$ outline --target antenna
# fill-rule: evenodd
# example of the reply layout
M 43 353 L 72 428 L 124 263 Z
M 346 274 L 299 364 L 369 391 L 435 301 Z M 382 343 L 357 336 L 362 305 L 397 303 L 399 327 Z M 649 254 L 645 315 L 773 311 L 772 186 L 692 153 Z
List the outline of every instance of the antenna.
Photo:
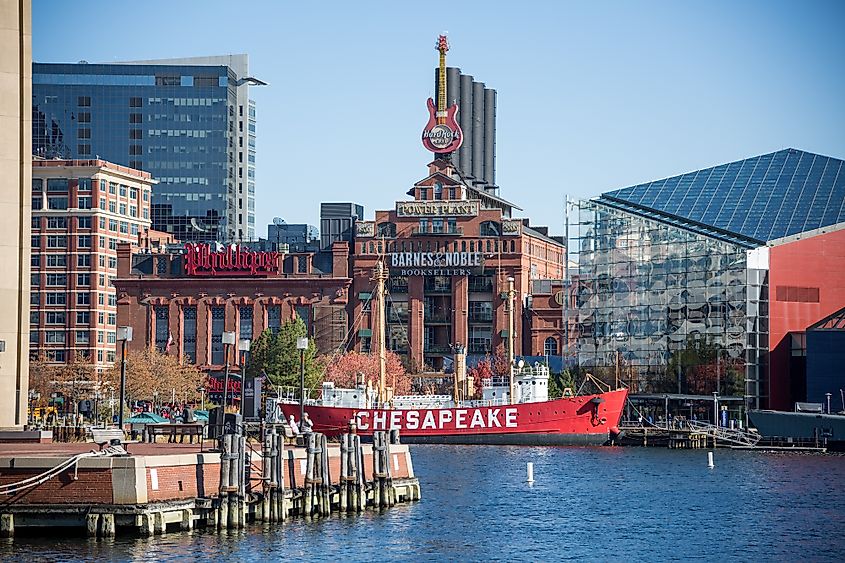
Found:
M 281 225 L 286 224 L 286 223 L 283 218 L 279 217 L 274 217 L 273 220 L 272 219 L 274 225 Z

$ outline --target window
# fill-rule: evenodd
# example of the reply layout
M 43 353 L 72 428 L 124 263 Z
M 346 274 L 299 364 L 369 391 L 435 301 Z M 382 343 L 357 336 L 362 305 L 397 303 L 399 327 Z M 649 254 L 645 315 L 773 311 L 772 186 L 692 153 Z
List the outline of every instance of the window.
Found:
M 68 192 L 68 179 L 64 178 L 56 178 L 54 179 L 47 179 L 47 192 Z
M 133 144 L 129 146 L 129 154 L 137 156 L 138 155 L 142 155 L 143 153 L 141 145 Z
M 79 217 L 75 220 L 77 220 L 77 228 L 84 229 L 90 229 L 91 227 L 91 217 Z
M 101 350 L 97 350 L 97 361 L 99 362 L 103 362 L 104 355 L 103 352 L 105 351 Z
M 33 325 L 38 325 L 39 323 L 39 312 L 37 311 L 31 311 L 30 314 L 30 324 Z
M 105 303 L 104 293 L 98 293 L 98 304 L 100 305 L 104 305 Z M 101 286 L 104 285 L 104 277 L 105 276 L 101 275 Z
M 50 344 L 59 344 L 64 343 L 65 339 L 65 333 L 62 331 L 45 331 L 45 343 Z
M 117 184 L 114 182 L 109 182 L 109 188 L 108 190 L 110 195 L 116 195 L 117 191 Z
M 213 306 L 211 309 L 211 364 L 220 365 L 224 364 L 224 347 L 222 343 L 222 334 L 224 329 L 225 313 L 225 308 L 221 306 Z
M 129 100 L 129 107 L 134 108 L 142 107 L 142 98 L 140 97 L 130 97 Z
M 47 208 L 51 210 L 64 210 L 68 209 L 68 197 L 48 197 L 47 200 L 48 205 Z
M 128 189 L 126 185 L 120 185 L 119 188 L 119 195 L 122 197 L 126 197 L 127 193 L 127 189 Z
M 92 209 L 92 197 L 78 197 L 78 209 Z M 90 220 L 89 225 L 90 227 Z
M 36 268 L 40 266 L 40 255 L 36 254 L 32 254 L 31 257 L 31 267 Z
M 98 329 L 97 334 L 97 343 L 101 344 L 105 342 L 105 335 L 104 331 Z
M 100 198 L 99 203 L 99 208 L 102 210 L 106 210 L 106 199 L 104 198 Z
M 89 96 L 79 96 L 78 99 L 78 106 L 81 107 L 90 107 L 91 105 L 91 97 Z
M 35 211 L 42 210 L 43 208 L 43 200 L 42 196 L 38 195 L 32 197 L 31 202 L 32 210 Z
M 92 180 L 89 178 L 78 178 L 77 190 L 86 192 L 91 191 L 92 185 Z
M 30 294 L 30 303 L 31 305 L 40 306 L 41 302 L 40 295 L 41 294 L 37 292 L 33 292 L 31 293 Z
M 111 268 L 117 268 L 117 258 L 115 257 L 110 256 L 109 258 L 108 256 L 108 267 Z M 162 263 L 164 262 L 159 262 Z
M 40 229 L 41 225 L 41 218 L 36 216 L 32 216 L 34 217 L 31 217 L 31 227 L 33 230 Z
M 142 198 L 144 202 L 148 202 L 149 200 L 149 191 L 147 190 L 143 190 Z
M 114 201 L 110 201 L 108 205 L 109 210 L 111 213 L 115 213 L 116 211 L 116 204 Z
M 89 235 L 78 235 L 78 247 L 81 248 L 90 248 L 91 246 L 91 236 Z
M 197 311 L 196 306 L 185 306 L 183 309 L 183 328 L 182 335 L 183 337 L 182 346 L 184 357 L 191 363 L 196 363 L 196 344 L 197 322 Z
M 109 238 L 109 242 L 108 247 L 110 250 L 116 250 L 117 239 L 111 238 Z
M 100 286 L 104 286 L 105 284 L 105 274 L 99 274 L 99 284 Z
M 105 230 L 106 228 L 106 220 L 104 217 L 100 217 L 98 222 L 100 230 Z
M 307 305 L 297 306 L 296 305 L 295 310 L 298 317 L 302 319 L 306 326 L 306 335 L 311 335 L 311 307 Z
M 138 140 L 142 139 L 142 130 L 140 129 L 130 129 L 129 134 L 130 141 L 131 140 Z
M 101 324 L 99 325 L 105 324 L 105 316 L 104 312 L 98 312 L 98 324 Z
M 130 205 L 129 209 L 130 211 L 130 216 L 134 217 L 138 217 L 137 208 L 138 207 L 134 205 Z
M 77 344 L 89 344 L 89 331 L 84 331 L 78 330 L 80 331 L 76 331 L 76 336 L 75 340 Z
M 154 329 L 155 345 L 159 352 L 165 352 L 169 338 L 169 308 L 166 306 L 157 306 L 154 308 L 155 318 L 155 325 Z
M 423 187 L 419 188 L 419 199 L 422 200 L 427 200 L 428 198 L 428 189 Z
M 77 267 L 90 267 L 91 263 L 91 255 L 87 254 L 78 254 L 77 257 Z
M 106 358 L 107 362 L 112 363 L 116 362 L 115 361 L 116 356 L 116 352 L 112 350 L 108 350 L 110 351 L 107 351 Z
M 122 215 L 126 215 L 127 213 L 127 204 L 123 203 L 122 202 L 119 206 L 119 213 Z
M 297 269 L 298 273 L 307 273 L 308 269 L 308 256 L 304 255 L 296 256 L 297 260 Z
M 85 128 L 81 127 L 77 130 L 77 135 L 78 139 L 90 139 L 91 137 L 91 129 L 86 127 Z
M 62 292 L 47 292 L 46 295 L 46 305 L 66 305 L 66 294 Z
M 138 194 L 138 189 L 136 188 L 130 188 L 129 195 L 130 199 L 135 200 L 137 200 Z
M 116 323 L 116 313 L 108 313 L 108 322 L 107 324 L 111 325 L 115 325 Z
M 77 119 L 78 123 L 90 123 L 91 121 L 91 116 L 90 112 L 79 112 L 77 115 Z
M 106 336 L 107 336 L 107 343 L 111 344 L 115 344 L 116 342 L 116 333 L 113 331 L 109 331 Z
M 31 235 L 31 248 L 40 248 L 41 240 L 41 239 L 40 235 Z
M 100 236 L 99 239 L 99 244 L 100 248 L 105 248 L 106 246 L 106 237 L 102 236 Z
M 46 256 L 46 267 L 67 267 L 67 256 L 63 254 L 50 254 Z
M 67 274 L 52 273 L 48 273 L 46 276 L 46 285 L 56 287 L 63 287 L 67 285 Z
M 91 275 L 87 273 L 78 273 L 77 276 L 77 286 L 91 286 Z
M 117 224 L 118 224 L 116 219 L 109 219 L 108 224 L 108 229 L 111 231 L 117 231 Z
M 558 344 L 556 339 L 552 337 L 547 337 L 544 343 L 544 356 L 556 356 L 558 352 Z
M 39 286 L 40 284 L 40 274 L 36 273 L 30 275 L 31 279 L 30 284 L 32 286 Z
M 77 305 L 90 305 L 90 294 L 87 292 L 78 292 L 76 295 L 76 299 Z
M 91 146 L 88 144 L 78 144 L 77 149 L 78 154 L 82 156 L 83 155 L 90 155 L 91 153 Z
M 239 338 L 251 340 L 253 331 L 253 310 L 252 306 L 243 306 L 239 308 Z
M 130 113 L 129 116 L 129 123 L 134 124 L 138 124 L 142 123 L 142 114 L 138 113 Z
M 76 314 L 76 325 L 86 325 L 90 324 L 90 311 L 78 311 Z
M 120 230 L 119 232 L 123 234 L 128 234 L 129 229 L 128 228 L 128 223 L 124 221 L 120 221 Z
M 274 335 L 279 331 L 281 323 L 281 306 L 272 306 L 267 309 L 268 321 L 268 327 Z
M 441 183 L 437 182 L 434 184 L 433 195 L 434 199 L 437 200 L 442 199 L 442 195 L 443 187 Z
M 116 301 L 117 299 L 116 294 L 112 293 L 111 292 L 108 296 L 108 305 L 111 306 L 116 307 Z
M 137 224 L 134 223 L 130 225 L 130 234 L 134 236 L 137 236 L 139 232 L 139 228 Z
M 67 229 L 67 217 L 47 217 L 47 229 Z

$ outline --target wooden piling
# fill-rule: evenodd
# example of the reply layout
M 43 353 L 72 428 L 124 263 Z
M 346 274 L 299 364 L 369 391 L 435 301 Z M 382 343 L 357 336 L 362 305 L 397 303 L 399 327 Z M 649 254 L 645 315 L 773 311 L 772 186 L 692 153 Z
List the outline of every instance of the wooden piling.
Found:
M 114 537 L 116 532 L 115 523 L 115 518 L 114 514 L 102 514 L 100 518 L 100 537 Z
M 98 533 L 99 522 L 100 514 L 86 514 L 86 535 L 89 537 L 97 537 Z

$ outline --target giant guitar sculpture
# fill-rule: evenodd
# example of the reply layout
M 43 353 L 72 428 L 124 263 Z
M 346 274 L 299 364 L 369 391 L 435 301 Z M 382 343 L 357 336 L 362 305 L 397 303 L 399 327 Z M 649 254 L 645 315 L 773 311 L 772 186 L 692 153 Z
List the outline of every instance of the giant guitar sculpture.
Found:
M 446 53 L 449 49 L 446 35 L 439 35 L 436 49 L 440 55 L 438 101 L 436 108 L 432 98 L 428 99 L 427 104 L 429 115 L 429 119 L 422 133 L 422 142 L 426 149 L 438 154 L 455 152 L 461 145 L 463 140 L 463 133 L 457 121 L 458 105 L 454 104 L 447 108 Z

